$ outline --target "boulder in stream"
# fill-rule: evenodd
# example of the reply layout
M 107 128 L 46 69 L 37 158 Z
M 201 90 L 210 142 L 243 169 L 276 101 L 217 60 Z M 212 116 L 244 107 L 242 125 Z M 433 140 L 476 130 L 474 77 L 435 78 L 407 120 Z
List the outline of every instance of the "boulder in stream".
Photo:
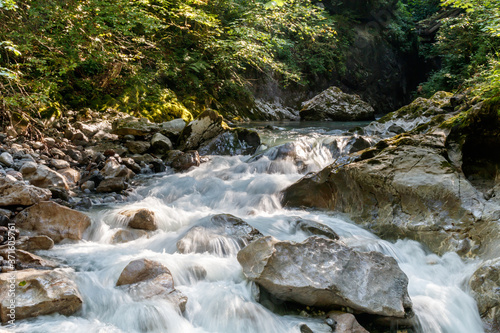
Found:
M 394 259 L 377 252 L 358 252 L 349 248 L 340 242 L 313 236 L 300 243 L 278 240 L 269 236 L 254 241 L 238 253 L 237 257 L 247 278 L 254 281 L 278 299 L 295 302 L 305 305 L 329 308 L 343 306 L 349 307 L 356 312 L 391 317 L 403 318 L 411 313 L 412 304 L 407 291 L 408 279 Z
M 229 130 L 229 128 L 223 120 L 223 117 L 217 112 L 213 110 L 206 110 L 200 114 L 197 118 L 188 124 L 181 133 L 179 138 L 178 145 L 180 150 L 194 150 L 199 148 L 202 144 L 224 132 Z
M 301 120 L 322 120 L 345 121 L 349 121 L 370 120 L 374 119 L 375 112 L 372 106 L 364 101 L 358 96 L 344 93 L 339 87 L 330 87 L 308 101 L 304 102 L 300 114 Z
M 175 289 L 173 278 L 168 268 L 157 262 L 147 259 L 139 259 L 130 262 L 124 269 L 119 277 L 116 285 L 127 289 L 133 298 L 138 299 L 146 299 L 156 297 L 164 298 L 177 305 L 183 313 L 187 302 L 187 297 Z
M 28 270 L 17 271 L 7 274 L 0 274 L 0 314 L 2 322 L 5 323 L 11 319 L 9 315 L 12 311 L 9 309 L 11 297 L 9 297 L 10 284 L 15 283 L 16 302 L 15 303 L 15 319 L 17 320 L 44 315 L 59 313 L 65 315 L 71 315 L 80 309 L 83 302 L 77 287 L 70 277 L 68 272 L 62 269 L 50 270 L 44 270 L 26 269 Z M 15 280 L 10 280 L 11 276 L 14 276 Z
M 180 253 L 202 253 L 207 252 L 223 256 L 224 255 L 235 254 L 241 249 L 252 241 L 264 236 L 259 231 L 248 224 L 244 221 L 230 214 L 221 214 L 212 216 L 208 222 L 192 228 L 186 234 L 186 235 L 177 242 L 177 248 Z

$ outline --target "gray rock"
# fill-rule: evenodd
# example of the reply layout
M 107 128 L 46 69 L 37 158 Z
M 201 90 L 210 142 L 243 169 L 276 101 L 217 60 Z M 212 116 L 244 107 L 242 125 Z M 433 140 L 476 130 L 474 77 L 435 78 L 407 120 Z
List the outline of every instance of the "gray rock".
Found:
M 23 175 L 26 174 L 34 173 L 36 170 L 38 166 L 35 162 L 26 162 L 21 166 L 20 171 Z
M 469 285 L 472 291 L 472 295 L 476 301 L 481 316 L 488 324 L 491 328 L 491 332 L 496 332 L 500 330 L 500 258 L 496 258 L 496 259 L 485 261 L 473 274 L 469 281 Z
M 146 152 L 151 146 L 152 145 L 148 142 L 144 141 L 130 141 L 125 144 L 125 145 L 132 154 L 142 154 Z
M 291 301 L 310 306 L 328 307 L 343 306 L 349 307 L 358 312 L 390 317 L 404 318 L 410 313 L 412 304 L 407 291 L 408 279 L 394 259 L 377 252 L 357 252 L 347 247 L 340 242 L 312 236 L 301 243 L 285 241 L 281 242 L 269 236 L 254 241 L 238 253 L 237 257 L 247 278 L 257 283 L 277 298 L 286 301 Z
M 303 106 L 300 115 L 301 119 L 306 120 L 322 120 L 345 121 L 368 120 L 374 119 L 374 114 L 375 112 L 372 106 L 360 99 L 359 96 L 343 93 L 341 89 L 336 87 L 331 87 L 310 100 L 303 103 Z
M 133 117 L 128 117 L 126 118 L 121 118 L 114 121 L 112 125 L 112 134 L 116 134 L 122 136 L 129 135 L 140 136 L 144 136 L 149 134 L 154 133 L 159 131 L 159 126 L 150 122 L 147 118 L 142 118 L 138 119 Z
M 239 128 L 230 131 L 224 132 L 212 139 L 201 144 L 198 151 L 202 155 L 250 155 L 254 153 L 260 145 L 260 138 L 256 132 Z
M 2 152 L 4 153 L 0 154 L 0 163 L 4 165 L 5 166 L 9 167 L 13 165 L 14 164 L 14 160 L 12 156 L 12 155 L 7 152 Z
M 173 147 L 172 143 L 169 138 L 165 136 L 160 133 L 157 133 L 153 135 L 151 142 L 151 146 L 153 149 L 153 151 L 159 154 L 164 154 L 168 151 L 173 149 Z
M 57 169 L 60 169 L 69 168 L 70 166 L 69 162 L 65 161 L 66 160 L 56 159 L 52 159 L 50 162 L 51 165 Z
M 48 137 L 43 140 L 46 145 L 50 148 L 54 147 L 56 142 L 55 139 Z
M 160 129 L 161 133 L 168 137 L 174 137 L 179 135 L 185 127 L 186 123 L 183 119 L 179 118 L 180 119 L 175 119 L 171 121 L 161 123 Z
M 208 222 L 192 228 L 186 234 L 186 235 L 177 242 L 177 248 L 180 253 L 201 253 L 208 252 L 222 256 L 226 255 L 235 254 L 241 249 L 252 241 L 264 236 L 259 231 L 240 219 L 230 214 L 220 214 L 212 216 Z
M 317 173 L 308 175 L 283 192 L 283 203 L 287 206 L 314 207 L 335 210 L 346 213 L 356 222 L 369 228 L 385 239 L 410 238 L 424 243 L 433 251 L 441 254 L 447 251 L 457 251 L 462 255 L 468 253 L 472 242 L 486 244 L 484 236 L 498 234 L 493 227 L 495 223 L 491 222 L 493 230 L 487 226 L 493 219 L 487 217 L 489 210 L 482 195 L 467 180 L 463 174 L 455 169 L 443 155 L 447 135 L 439 129 L 422 135 L 406 135 L 383 141 L 372 148 L 364 151 L 352 162 L 346 165 L 331 165 Z M 473 224 L 482 218 L 484 228 L 472 228 Z

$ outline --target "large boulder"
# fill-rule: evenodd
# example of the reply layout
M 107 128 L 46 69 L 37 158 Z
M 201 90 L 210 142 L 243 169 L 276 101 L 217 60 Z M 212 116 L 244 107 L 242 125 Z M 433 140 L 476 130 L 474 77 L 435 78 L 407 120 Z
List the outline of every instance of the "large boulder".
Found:
M 126 289 L 134 299 L 146 299 L 156 297 L 164 298 L 177 305 L 181 311 L 184 311 L 187 301 L 187 297 L 175 289 L 173 278 L 168 268 L 157 262 L 146 259 L 139 259 L 130 262 L 124 269 L 119 277 L 116 285 Z
M 207 252 L 220 255 L 226 255 L 235 254 L 252 241 L 264 236 L 259 231 L 248 224 L 244 221 L 230 214 L 219 214 L 211 217 L 209 221 L 201 225 L 191 228 L 184 237 L 177 242 L 177 248 L 180 253 L 202 253 Z
M 347 94 L 337 87 L 331 87 L 313 98 L 303 103 L 302 111 L 301 109 L 300 114 L 301 120 L 322 120 L 345 121 L 370 120 L 374 119 L 375 110 L 370 105 L 362 100 L 359 96 Z
M 280 241 L 268 235 L 251 243 L 237 254 L 237 258 L 243 268 L 243 272 L 248 279 L 254 281 L 280 300 L 297 302 L 301 304 L 328 308 L 343 306 L 348 307 L 357 312 L 389 317 L 404 318 L 411 313 L 412 304 L 407 291 L 408 278 L 401 270 L 395 260 L 378 252 L 356 252 L 340 242 L 313 236 L 300 243 Z
M 26 269 L 28 270 L 17 271 L 7 274 L 0 274 L 0 314 L 2 322 L 5 323 L 12 319 L 9 315 L 14 312 L 16 320 L 50 314 L 57 313 L 65 315 L 71 315 L 80 309 L 82 304 L 82 299 L 75 283 L 71 280 L 67 271 L 59 269 L 55 270 L 44 270 Z M 9 295 L 11 283 L 15 283 L 15 308 L 13 312 L 9 307 L 12 299 Z M 15 278 L 13 281 L 11 277 Z
M 45 201 L 34 205 L 22 211 L 15 217 L 14 221 L 17 227 L 31 233 L 48 236 L 56 243 L 60 242 L 64 239 L 81 240 L 84 232 L 91 224 L 90 218 L 85 214 L 50 201 Z
M 340 211 L 348 214 L 354 221 L 367 227 L 382 237 L 388 239 L 411 238 L 422 242 L 436 252 L 457 251 L 464 256 L 474 244 L 485 244 L 485 237 L 493 226 L 494 215 L 480 192 L 471 185 L 460 171 L 452 165 L 446 157 L 445 145 L 448 132 L 438 129 L 432 132 L 420 135 L 405 134 L 378 143 L 375 147 L 360 152 L 354 161 L 346 165 L 334 164 L 317 173 L 308 175 L 283 191 L 283 204 L 287 206 L 296 206 L 313 207 Z M 471 230 L 475 221 L 490 221 L 483 224 L 481 229 Z M 492 232 L 490 238 L 497 233 Z
M 47 200 L 51 198 L 51 194 L 50 190 L 46 189 L 39 188 L 31 185 L 27 185 L 23 182 L 18 181 L 14 182 L 7 181 L 5 178 L 0 178 L 0 206 L 15 206 L 19 205 L 26 206 L 32 205 L 38 203 L 38 202 Z
M 139 119 L 132 117 L 127 117 L 125 118 L 120 118 L 114 121 L 112 125 L 112 134 L 116 134 L 122 136 L 128 135 L 141 136 L 145 136 L 152 133 L 158 132 L 160 128 L 157 124 L 151 123 L 148 119 L 144 118 Z
M 222 116 L 217 112 L 213 110 L 206 110 L 184 128 L 180 135 L 178 142 L 178 146 L 180 150 L 192 150 L 197 149 L 204 143 L 224 132 L 229 130 L 229 128 L 225 123 Z
M 469 286 L 472 291 L 472 295 L 476 301 L 480 315 L 490 327 L 490 332 L 500 332 L 500 258 L 486 261 L 475 271 L 469 281 Z

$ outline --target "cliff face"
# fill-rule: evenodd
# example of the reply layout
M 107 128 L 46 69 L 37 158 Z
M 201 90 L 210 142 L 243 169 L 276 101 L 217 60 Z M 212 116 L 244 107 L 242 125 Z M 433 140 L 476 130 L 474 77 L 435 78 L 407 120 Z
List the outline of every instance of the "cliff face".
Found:
M 286 117 L 290 109 L 301 110 L 301 103 L 313 97 L 330 86 L 340 87 L 344 92 L 358 95 L 365 101 L 372 105 L 377 113 L 387 113 L 396 109 L 409 102 L 409 95 L 425 75 L 419 68 L 423 68 L 418 52 L 417 36 L 409 28 L 408 22 L 404 22 L 395 2 L 386 3 L 379 1 L 351 1 L 342 3 L 334 0 L 317 3 L 324 7 L 332 14 L 346 19 L 340 34 L 350 42 L 343 53 L 343 63 L 328 77 L 311 75 L 307 86 L 294 85 L 285 88 L 279 85 L 276 78 L 271 75 L 264 77 L 256 77 L 249 89 L 258 103 L 250 109 L 250 118 L 261 118 Z M 277 112 L 269 113 L 269 108 Z

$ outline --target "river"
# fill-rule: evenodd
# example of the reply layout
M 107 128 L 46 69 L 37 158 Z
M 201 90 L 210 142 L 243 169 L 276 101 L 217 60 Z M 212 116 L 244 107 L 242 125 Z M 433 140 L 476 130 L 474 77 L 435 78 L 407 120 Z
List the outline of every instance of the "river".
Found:
M 41 251 L 42 255 L 58 260 L 72 270 L 83 298 L 83 309 L 72 317 L 58 315 L 44 316 L 19 322 L 17 332 L 107 332 L 191 332 L 250 333 L 300 332 L 299 325 L 304 322 L 315 332 L 330 332 L 329 328 L 319 319 L 277 314 L 255 301 L 255 286 L 245 279 L 236 257 L 237 249 L 229 246 L 218 254 L 181 254 L 176 252 L 176 243 L 189 229 L 216 214 L 232 214 L 242 219 L 266 235 L 271 235 L 281 240 L 304 241 L 309 235 L 292 227 L 290 223 L 297 216 L 322 223 L 332 228 L 346 244 L 361 251 L 378 251 L 395 258 L 409 278 L 409 292 L 419 324 L 415 332 L 436 333 L 481 333 L 483 328 L 475 302 L 467 293 L 466 282 L 479 262 L 464 262 L 455 252 L 440 256 L 430 253 L 418 242 L 407 240 L 390 243 L 357 226 L 341 215 L 311 210 L 284 209 L 280 204 L 279 192 L 311 171 L 317 171 L 343 156 L 348 145 L 342 130 L 363 124 L 343 124 L 327 127 L 323 124 L 286 123 L 270 129 L 260 128 L 259 132 L 265 144 L 257 156 L 213 156 L 199 167 L 184 173 L 169 172 L 145 180 L 132 197 L 125 203 L 95 206 L 88 212 L 93 221 L 83 240 L 75 244 L 56 245 L 51 251 Z M 170 268 L 177 288 L 188 297 L 185 314 L 181 314 L 167 301 L 159 299 L 136 301 L 115 285 L 122 270 L 131 260 L 145 258 L 160 262 Z M 154 211 L 161 228 L 145 237 L 124 244 L 111 244 L 112 234 L 124 224 L 117 213 L 125 208 L 147 208 Z M 198 279 L 192 267 L 203 267 L 207 273 L 204 279 Z

